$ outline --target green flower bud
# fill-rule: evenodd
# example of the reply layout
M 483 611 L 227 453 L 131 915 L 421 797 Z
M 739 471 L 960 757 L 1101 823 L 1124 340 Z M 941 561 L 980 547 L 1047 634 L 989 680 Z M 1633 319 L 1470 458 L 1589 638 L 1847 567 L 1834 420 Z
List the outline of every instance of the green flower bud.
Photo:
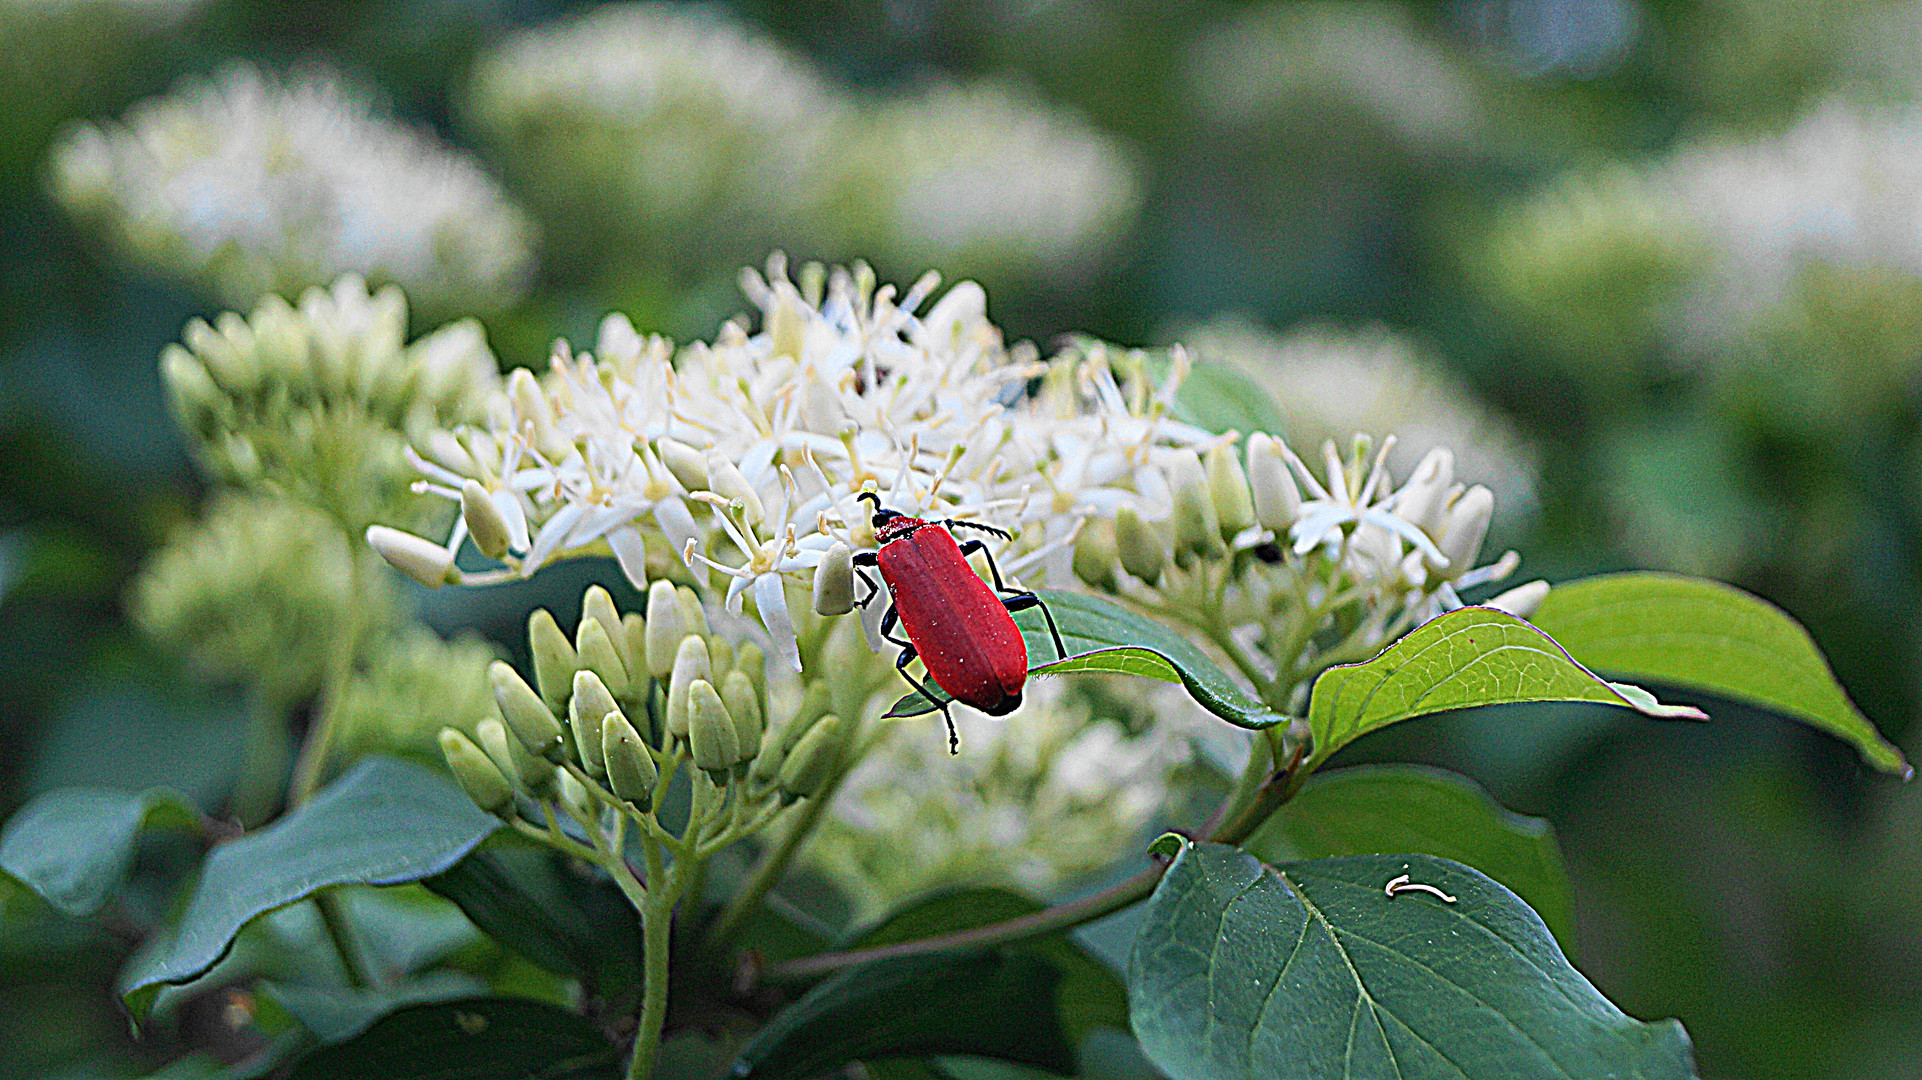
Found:
M 509 663 L 496 660 L 489 667 L 489 675 L 498 709 L 515 736 L 529 752 L 550 760 L 557 760 L 564 755 L 562 729 L 553 712 Z
M 582 619 L 577 632 L 578 663 L 585 669 L 593 671 L 615 696 L 625 696 L 629 690 L 629 680 L 617 645 L 599 619 L 590 617 Z
M 391 566 L 429 588 L 437 588 L 449 581 L 454 571 L 454 554 L 446 548 L 410 533 L 375 524 L 366 530 L 365 537 L 369 545 Z
M 650 585 L 646 607 L 644 652 L 647 671 L 658 680 L 667 680 L 673 669 L 678 649 L 688 632 L 686 620 L 682 614 L 676 590 L 671 581 L 657 580 Z
M 832 711 L 832 687 L 827 679 L 818 679 L 809 683 L 805 690 L 802 702 L 794 717 L 784 730 L 792 733 L 786 737 L 786 747 L 790 751 L 804 733 L 807 727 Z
M 706 458 L 700 451 L 677 440 L 664 437 L 656 441 L 656 449 L 662 462 L 673 476 L 689 491 L 707 490 L 709 483 Z
M 1197 558 L 1211 558 L 1223 553 L 1220 535 L 1220 524 L 1208 486 L 1207 475 L 1198 456 L 1191 451 L 1183 451 L 1178 454 L 1169 478 L 1174 491 L 1173 523 L 1174 527 L 1174 554 L 1177 564 L 1186 567 Z
M 541 696 L 551 709 L 557 712 L 565 706 L 571 692 L 573 676 L 579 665 L 576 651 L 559 627 L 552 614 L 543 608 L 535 610 L 529 617 L 528 636 L 535 669 L 535 681 Z
M 1156 530 L 1140 518 L 1132 507 L 1123 507 L 1118 510 L 1115 520 L 1116 546 L 1122 566 L 1132 575 L 1150 585 L 1158 584 L 1169 557 L 1167 546 Z
M 602 777 L 606 775 L 605 760 L 602 755 L 601 722 L 608 713 L 619 711 L 612 694 L 595 672 L 588 668 L 575 673 L 569 707 L 570 724 L 583 767 L 593 776 Z
M 439 741 L 448 766 L 463 789 L 480 808 L 490 813 L 499 814 L 512 809 L 513 791 L 506 777 L 490 758 L 466 735 L 454 728 L 444 727 L 440 732 Z
M 733 720 L 713 685 L 703 678 L 692 681 L 688 692 L 689 740 L 694 764 L 714 776 L 727 773 L 741 759 L 738 740 Z
M 843 724 L 837 716 L 829 715 L 814 723 L 789 753 L 779 770 L 778 781 L 785 802 L 817 794 L 828 784 L 838 767 L 841 750 Z
M 689 690 L 696 680 L 712 680 L 712 666 L 706 643 L 703 638 L 690 634 L 682 639 L 671 670 L 666 709 L 667 730 L 671 736 L 687 739 L 690 731 Z
M 630 680 L 630 695 L 638 699 L 643 695 L 650 673 L 646 661 L 646 629 L 643 617 L 637 613 L 630 612 L 622 616 L 622 659 Z
M 632 669 L 625 664 L 630 645 L 625 639 L 625 626 L 611 595 L 606 588 L 596 584 L 588 587 L 583 596 L 582 620 L 593 619 L 598 620 L 620 656 L 624 670 L 632 677 Z M 577 647 L 582 627 L 577 627 Z
M 1247 450 L 1249 483 L 1256 520 L 1262 527 L 1275 533 L 1279 539 L 1285 537 L 1297 518 L 1301 502 L 1300 492 L 1286 462 L 1281 443 L 1267 434 L 1257 433 L 1249 437 Z
M 731 671 L 725 677 L 721 685 L 721 699 L 733 721 L 742 760 L 750 760 L 758 754 L 762 744 L 764 732 L 764 718 L 761 703 L 751 681 L 742 671 Z
M 843 542 L 835 541 L 815 569 L 813 584 L 813 607 L 817 614 L 830 617 L 844 615 L 853 610 L 855 595 L 855 579 L 852 563 L 852 550 Z
M 676 599 L 688 632 L 705 636 L 711 633 L 703 605 L 698 595 L 691 588 L 679 587 L 676 593 Z
M 745 642 L 738 646 L 734 668 L 747 676 L 752 682 L 757 696 L 765 702 L 767 696 L 767 686 L 764 654 L 758 645 L 752 642 Z
M 735 647 L 731 642 L 717 634 L 707 636 L 712 673 L 710 680 L 719 686 L 729 672 L 734 670 L 736 659 Z
M 517 737 L 510 735 L 500 720 L 490 717 L 476 724 L 476 736 L 480 746 L 507 777 L 520 788 L 539 798 L 551 792 L 556 769 L 552 763 L 528 753 Z
M 1116 567 L 1118 558 L 1114 524 L 1106 519 L 1092 518 L 1084 521 L 1077 537 L 1072 560 L 1072 569 L 1077 578 L 1094 588 L 1112 591 L 1117 587 Z
M 657 766 L 650 752 L 633 727 L 621 713 L 614 711 L 603 717 L 602 734 L 602 753 L 606 764 L 609 782 L 615 794 L 643 812 L 652 807 L 654 789 L 659 775 Z
M 1256 524 L 1249 485 L 1237 456 L 1229 445 L 1223 444 L 1208 451 L 1206 467 L 1210 500 L 1216 513 L 1222 539 L 1228 540 Z
M 577 818 L 591 820 L 596 811 L 595 801 L 591 794 L 572 773 L 562 771 L 557 774 L 557 787 L 559 801 L 569 814 Z
M 765 788 L 776 779 L 788 753 L 788 747 L 785 740 L 786 728 L 794 726 L 791 722 L 780 730 L 771 732 L 763 739 L 760 750 L 750 765 L 750 779 L 759 788 Z
M 467 479 L 463 485 L 461 498 L 462 514 L 475 545 L 487 558 L 499 560 L 508 554 L 511 544 L 511 532 L 504 516 L 486 489 L 477 480 Z

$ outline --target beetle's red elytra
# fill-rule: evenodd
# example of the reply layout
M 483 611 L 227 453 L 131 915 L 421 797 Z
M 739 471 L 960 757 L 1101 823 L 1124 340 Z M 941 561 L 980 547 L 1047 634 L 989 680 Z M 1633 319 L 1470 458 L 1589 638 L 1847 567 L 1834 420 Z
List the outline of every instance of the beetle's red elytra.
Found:
M 921 659 L 931 680 L 951 697 L 994 717 L 1005 715 L 1020 705 L 1029 664 L 1025 640 L 1011 617 L 1013 612 L 1036 606 L 1044 613 L 1059 658 L 1068 655 L 1047 605 L 1033 592 L 1008 588 L 981 540 L 956 541 L 952 529 L 971 528 L 1009 539 L 1007 532 L 984 524 L 953 520 L 929 521 L 882 508 L 878 495 L 865 491 L 857 497 L 873 502 L 878 550 L 855 555 L 856 566 L 875 566 L 892 600 L 880 627 L 884 638 L 903 647 L 896 664 L 904 679 L 939 706 L 947 723 L 951 752 L 958 752 L 958 737 L 947 705 L 905 669 L 915 658 Z M 994 582 L 992 587 L 976 573 L 966 557 L 976 550 L 984 553 Z M 878 591 L 870 578 L 856 570 L 869 591 L 860 601 L 865 606 Z M 892 635 L 896 625 L 906 634 L 906 641 Z

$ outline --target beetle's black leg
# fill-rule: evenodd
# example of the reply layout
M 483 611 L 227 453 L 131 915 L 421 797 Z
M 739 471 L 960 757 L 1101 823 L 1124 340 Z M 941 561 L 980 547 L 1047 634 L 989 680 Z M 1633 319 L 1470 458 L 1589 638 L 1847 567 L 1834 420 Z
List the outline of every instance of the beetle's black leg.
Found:
M 1009 596 L 1002 602 L 1011 613 L 1033 607 L 1040 607 L 1048 626 L 1060 660 L 1067 656 L 1064 644 L 1050 610 L 1044 601 L 1031 591 L 1013 589 L 1005 585 L 991 553 L 987 551 L 985 543 L 978 539 L 964 542 L 959 547 L 964 557 L 976 552 L 982 553 L 987 562 L 996 590 Z
M 916 680 L 905 668 L 918 657 L 918 651 L 910 641 L 895 637 L 891 633 L 898 622 L 896 610 L 891 606 L 883 617 L 880 632 L 883 638 L 902 647 L 896 661 L 897 672 L 931 703 L 936 705 L 943 715 L 949 738 L 951 755 L 958 754 L 958 734 L 950 712 L 951 702 L 943 702 L 925 680 Z

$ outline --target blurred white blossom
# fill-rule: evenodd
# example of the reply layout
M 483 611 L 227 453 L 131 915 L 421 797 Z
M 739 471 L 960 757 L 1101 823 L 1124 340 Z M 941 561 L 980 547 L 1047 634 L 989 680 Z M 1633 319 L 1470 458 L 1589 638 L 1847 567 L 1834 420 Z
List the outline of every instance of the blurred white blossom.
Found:
M 1535 503 L 1538 469 L 1535 452 L 1507 419 L 1475 396 L 1471 389 L 1412 342 L 1380 326 L 1348 331 L 1328 326 L 1308 326 L 1280 336 L 1241 319 L 1223 318 L 1186 332 L 1181 338 L 1198 358 L 1236 364 L 1267 389 L 1280 410 L 1291 443 L 1309 449 L 1331 439 L 1343 445 L 1355 432 L 1397 436 L 1386 463 L 1395 474 L 1407 474 L 1423 456 L 1440 447 L 1453 451 L 1458 473 L 1487 484 L 1508 513 L 1526 515 Z
M 133 108 L 123 122 L 80 126 L 66 136 L 53 154 L 53 193 L 74 215 L 102 226 L 127 258 L 199 283 L 229 305 L 248 305 L 267 292 L 289 295 L 352 272 L 405 286 L 416 305 L 441 312 L 502 308 L 520 297 L 532 267 L 532 230 L 523 215 L 474 161 L 430 136 L 379 116 L 370 93 L 320 71 L 279 79 L 237 64 L 210 81 L 190 80 Z

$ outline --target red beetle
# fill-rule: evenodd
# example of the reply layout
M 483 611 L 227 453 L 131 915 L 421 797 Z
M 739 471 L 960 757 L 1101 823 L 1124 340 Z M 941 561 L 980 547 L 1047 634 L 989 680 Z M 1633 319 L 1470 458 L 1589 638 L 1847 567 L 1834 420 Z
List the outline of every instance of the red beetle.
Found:
M 947 723 L 951 752 L 958 752 L 958 737 L 947 705 L 905 669 L 918 656 L 932 681 L 953 698 L 992 716 L 1003 716 L 1019 706 L 1029 665 L 1026 644 L 1010 613 L 1032 607 L 1041 608 L 1060 658 L 1067 653 L 1048 606 L 1034 592 L 1007 588 L 991 555 L 987 555 L 993 589 L 979 577 L 966 557 L 977 550 L 987 554 L 984 542 L 978 539 L 958 543 L 950 530 L 970 527 L 1009 540 L 1011 534 L 989 525 L 955 520 L 928 521 L 883 508 L 877 494 L 863 491 L 857 498 L 872 501 L 878 551 L 855 554 L 856 565 L 877 567 L 893 601 L 881 620 L 882 637 L 903 647 L 896 664 L 904 679 L 940 708 Z M 864 607 L 879 590 L 864 572 L 859 575 L 869 591 L 860 601 Z M 908 640 L 892 636 L 898 622 Z

